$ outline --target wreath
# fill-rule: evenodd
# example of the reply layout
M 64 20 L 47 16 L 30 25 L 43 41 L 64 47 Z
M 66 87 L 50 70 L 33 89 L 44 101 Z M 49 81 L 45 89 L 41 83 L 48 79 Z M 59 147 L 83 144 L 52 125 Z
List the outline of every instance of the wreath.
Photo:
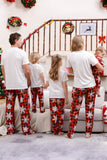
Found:
M 107 0 L 101 0 L 102 4 L 104 8 L 107 8 Z
M 21 0 L 21 1 L 26 8 L 33 8 L 31 7 L 35 6 L 36 2 L 36 0 Z
M 0 53 L 4 52 L 3 51 L 3 50 L 0 46 Z
M 65 34 L 71 34 L 74 30 L 74 26 L 71 22 L 67 22 L 63 25 L 62 30 Z
M 8 18 L 8 20 L 9 25 L 11 25 L 13 27 L 20 27 L 22 24 L 22 22 L 20 18 L 18 17 L 12 17 Z

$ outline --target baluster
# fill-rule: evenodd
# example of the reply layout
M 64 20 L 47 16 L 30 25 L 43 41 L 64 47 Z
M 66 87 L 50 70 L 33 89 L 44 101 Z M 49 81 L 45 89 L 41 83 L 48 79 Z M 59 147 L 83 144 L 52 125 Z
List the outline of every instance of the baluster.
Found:
M 39 52 L 39 29 L 38 31 L 38 54 Z
M 98 20 L 96 20 L 96 49 L 98 46 Z
M 34 51 L 34 33 L 33 35 L 33 53 Z
M 54 51 L 56 51 L 56 22 L 55 20 L 54 27 L 54 31 L 55 29 L 54 34 Z
M 62 32 L 61 27 L 61 20 L 60 23 L 60 28 L 59 41 L 59 49 L 61 52 L 61 30 Z
M 45 27 L 44 25 L 44 29 L 43 38 L 43 56 L 45 52 Z
M 50 56 L 51 48 L 51 25 L 49 23 L 49 54 Z

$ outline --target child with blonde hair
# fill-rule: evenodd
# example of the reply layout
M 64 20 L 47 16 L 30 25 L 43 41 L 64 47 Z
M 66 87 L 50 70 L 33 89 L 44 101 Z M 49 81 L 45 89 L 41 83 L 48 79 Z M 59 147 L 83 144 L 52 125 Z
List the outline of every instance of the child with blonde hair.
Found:
M 100 76 L 103 76 L 104 74 L 104 72 L 98 71 L 97 67 L 95 66 L 93 66 L 92 69 L 93 74 L 95 79 L 96 85 L 96 93 L 99 98 L 100 96 L 100 89 L 101 81 Z M 103 57 L 106 53 L 106 51 L 104 47 L 103 46 L 99 46 L 96 50 L 95 52 L 95 56 L 101 65 L 104 67 L 104 62 L 102 58 L 103 58 Z
M 39 64 L 40 54 L 38 53 L 34 53 L 36 52 L 32 53 L 29 57 L 30 62 L 31 78 L 31 87 L 32 103 L 32 112 L 36 112 L 37 111 L 36 106 L 36 100 L 38 95 L 39 101 L 40 111 L 41 113 L 45 112 L 44 104 L 43 93 L 43 88 L 45 83 L 44 79 L 43 70 L 42 66 Z
M 51 118 L 53 130 L 54 135 L 62 135 L 63 133 L 63 128 L 64 112 L 64 105 L 65 103 L 68 104 L 68 96 L 67 81 L 68 79 L 66 71 L 62 70 L 61 68 L 62 62 L 62 58 L 58 55 L 53 55 L 51 61 L 51 67 L 48 76 L 47 75 L 46 86 L 45 85 L 46 89 L 49 85 L 49 94 L 50 106 Z

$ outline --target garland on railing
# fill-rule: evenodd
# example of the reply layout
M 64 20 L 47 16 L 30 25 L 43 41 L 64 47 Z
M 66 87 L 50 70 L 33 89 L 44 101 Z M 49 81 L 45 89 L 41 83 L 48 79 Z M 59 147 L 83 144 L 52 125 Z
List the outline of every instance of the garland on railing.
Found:
M 25 41 L 31 38 L 31 35 L 35 34 L 33 33 L 38 33 L 38 30 L 36 28 L 32 34 L 30 33 L 28 37 L 25 39 L 24 39 L 21 47 L 22 49 L 23 45 L 27 42 Z M 47 24 L 50 25 L 53 23 L 53 19 L 49 20 L 49 21 L 44 23 L 44 27 L 45 29 Z
M 36 2 L 36 0 L 21 0 L 22 4 L 27 8 L 33 8 L 31 7 L 35 6 Z
M 106 8 L 107 8 L 107 0 L 101 0 L 102 4 L 103 7 Z
M 63 25 L 62 30 L 65 34 L 71 34 L 74 30 L 74 26 L 71 22 L 67 22 Z
M 7 0 L 7 1 L 13 3 L 11 2 L 15 2 L 15 0 Z
M 21 48 L 23 47 L 23 46 L 26 42 L 26 40 L 31 38 L 31 35 L 35 34 L 33 33 L 38 33 L 38 30 L 36 28 L 32 34 L 30 32 L 29 36 L 25 39 L 23 41 Z
M 45 29 L 47 24 L 50 25 L 53 23 L 53 19 L 49 20 L 48 22 L 44 22 L 44 27 Z

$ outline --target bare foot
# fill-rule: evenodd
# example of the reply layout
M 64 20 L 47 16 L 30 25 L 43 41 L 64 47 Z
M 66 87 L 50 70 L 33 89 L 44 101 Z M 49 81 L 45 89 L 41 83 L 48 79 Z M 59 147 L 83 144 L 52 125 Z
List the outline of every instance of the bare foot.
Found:
M 35 134 L 35 131 L 34 130 L 30 130 L 30 134 Z
M 97 87 L 96 92 L 97 96 L 100 97 L 101 97 L 100 93 L 100 89 L 98 88 Z
M 35 130 L 34 132 L 33 130 L 31 134 L 35 134 Z
M 65 137 L 65 138 L 69 138 L 70 139 L 66 134 Z
M 15 133 L 8 133 L 8 135 L 13 135 Z
M 59 136 L 64 134 L 64 132 L 59 132 L 58 134 Z
M 85 138 L 91 138 L 91 135 L 86 135 Z
M 101 97 L 101 95 L 99 94 L 96 95 L 99 97 Z

